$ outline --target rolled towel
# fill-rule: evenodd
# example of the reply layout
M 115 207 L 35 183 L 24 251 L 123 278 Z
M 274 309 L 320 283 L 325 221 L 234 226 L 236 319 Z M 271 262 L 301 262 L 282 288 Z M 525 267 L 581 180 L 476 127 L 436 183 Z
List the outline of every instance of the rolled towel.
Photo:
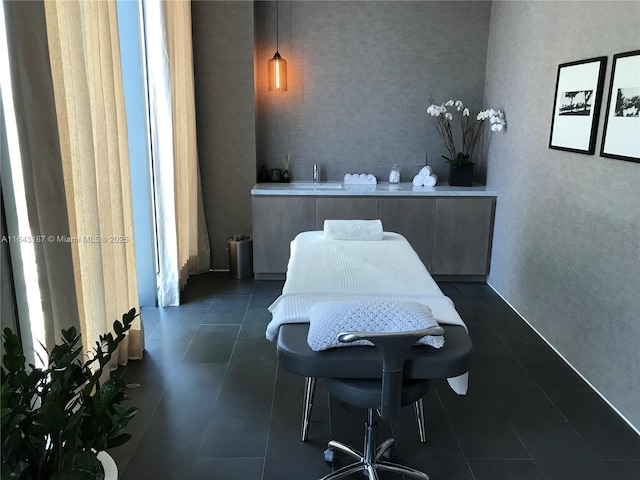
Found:
M 426 177 L 432 174 L 432 170 L 430 166 L 425 166 L 420 170 L 419 174 L 424 177 Z
M 377 181 L 376 177 L 372 174 L 368 174 L 362 173 L 360 174 L 356 173 L 351 174 L 346 174 L 344 178 L 344 184 L 376 185 Z
M 324 235 L 326 239 L 333 240 L 383 240 L 383 228 L 380 220 L 324 220 Z
M 424 186 L 431 187 L 435 186 L 437 182 L 437 176 L 434 174 L 432 174 L 430 175 L 424 179 L 423 184 Z
M 423 177 L 419 174 L 418 174 L 413 178 L 413 182 L 412 182 L 414 186 L 423 186 Z

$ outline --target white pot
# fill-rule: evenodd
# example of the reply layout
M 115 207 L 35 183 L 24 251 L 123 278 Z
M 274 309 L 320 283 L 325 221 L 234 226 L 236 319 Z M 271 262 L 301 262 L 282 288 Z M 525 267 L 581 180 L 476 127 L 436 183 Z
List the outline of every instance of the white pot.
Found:
M 118 469 L 116 464 L 113 458 L 105 451 L 100 451 L 97 455 L 98 460 L 102 463 L 105 473 L 104 480 L 118 480 Z

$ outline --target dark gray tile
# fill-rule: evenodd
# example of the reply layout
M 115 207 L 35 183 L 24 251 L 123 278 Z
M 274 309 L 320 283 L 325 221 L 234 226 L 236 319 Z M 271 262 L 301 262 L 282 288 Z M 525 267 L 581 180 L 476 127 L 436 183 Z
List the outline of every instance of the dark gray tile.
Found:
M 202 445 L 202 455 L 208 457 L 212 456 L 231 457 L 244 456 L 255 457 L 264 456 L 267 440 L 272 406 L 276 367 L 275 348 L 265 340 L 264 344 L 255 345 L 251 343 L 237 344 L 229 365 L 216 407 L 213 411 Z
M 220 276 L 216 277 L 216 281 L 215 290 L 217 295 L 253 295 L 254 283 L 253 279 L 232 279 L 227 272 L 227 274 L 220 272 Z
M 174 479 L 185 479 L 185 472 L 190 472 L 199 452 L 208 422 L 217 400 L 224 368 L 218 365 L 195 365 L 191 364 L 175 370 L 172 377 L 172 387 L 168 388 L 155 410 L 130 459 L 122 473 L 122 478 L 127 479 L 153 478 Z
M 610 471 L 614 479 L 619 480 L 637 480 L 640 473 L 640 460 L 612 460 L 603 462 L 608 470 Z
M 516 313 L 511 310 L 504 312 L 498 312 L 486 311 L 481 314 L 486 322 L 505 345 L 546 345 L 545 341 L 525 322 Z
M 451 389 L 436 383 L 436 388 L 455 434 L 458 439 L 467 458 L 511 458 L 528 459 L 529 455 L 523 446 L 508 420 L 486 386 L 471 372 L 468 394 L 463 396 L 456 395 Z
M 398 451 L 398 463 L 404 464 L 428 474 L 433 479 L 462 480 L 474 480 L 461 447 L 449 423 L 445 421 L 430 421 L 427 416 L 426 428 L 427 432 L 427 443 L 419 443 L 419 438 L 416 431 L 415 420 L 407 418 L 400 421 L 392 421 L 394 436 Z
M 165 307 L 157 309 L 158 322 L 157 326 L 149 336 L 145 336 L 145 347 L 152 347 L 159 343 L 165 344 L 174 342 L 178 343 L 191 341 L 207 310 L 206 308 Z
M 184 308 L 208 308 L 215 295 L 216 288 L 214 283 L 210 280 L 196 281 L 194 277 L 191 277 L 180 297 L 180 306 Z
M 241 324 L 247 309 L 251 296 L 247 295 L 216 295 L 213 299 L 202 321 L 203 324 Z
M 264 342 L 266 328 L 271 319 L 271 314 L 265 307 L 252 307 L 250 306 L 245 314 L 244 318 L 238 339 L 239 342 Z
M 303 393 L 303 378 L 279 369 L 275 386 L 273 406 L 268 441 L 263 480 L 273 480 L 301 478 L 320 478 L 331 470 L 323 459 L 323 454 L 330 436 L 327 394 L 320 389 L 316 390 L 308 441 L 303 443 L 300 439 L 300 435 Z
M 610 480 L 614 478 L 569 423 L 555 423 L 557 424 L 533 425 L 520 428 L 517 433 L 533 460 L 545 479 L 554 480 Z
M 588 386 L 562 358 L 557 355 L 550 347 L 543 345 L 512 345 L 510 348 L 520 363 L 541 387 L 545 390 L 590 390 Z
M 556 423 L 565 422 L 566 419 L 544 392 L 537 385 L 533 384 L 530 386 L 515 386 L 511 387 L 507 386 L 500 388 L 492 388 L 491 393 L 502 410 L 510 423 L 517 432 L 519 427 L 524 425 Z
M 549 394 L 557 407 L 599 458 L 611 460 L 640 459 L 640 438 L 594 391 L 566 391 L 550 390 Z
M 469 301 L 487 303 L 498 302 L 503 302 L 499 295 L 490 287 L 485 283 L 470 282 L 468 283 L 458 283 L 457 287 Z
M 239 330 L 240 325 L 200 325 L 185 353 L 183 361 L 193 363 L 228 363 L 230 359 Z
M 261 480 L 264 461 L 264 457 L 212 457 L 200 456 L 196 460 L 191 478 L 191 480 Z
M 260 307 L 264 307 L 265 309 L 275 301 L 281 293 L 284 282 L 282 281 L 256 281 L 254 290 L 250 306 L 255 308 Z
M 529 460 L 493 459 L 470 459 L 470 464 L 474 474 L 475 480 L 544 480 L 544 478 L 538 470 L 533 461 Z

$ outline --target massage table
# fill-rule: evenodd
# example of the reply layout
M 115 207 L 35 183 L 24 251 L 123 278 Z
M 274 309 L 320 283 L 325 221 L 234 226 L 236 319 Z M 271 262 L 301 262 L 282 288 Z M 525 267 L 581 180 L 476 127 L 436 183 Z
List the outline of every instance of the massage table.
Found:
M 443 294 L 407 240 L 395 232 L 382 232 L 380 241 L 327 239 L 324 231 L 301 232 L 291 243 L 291 252 L 282 293 L 269 308 L 273 318 L 267 327 L 266 338 L 277 342 L 278 363 L 288 371 L 306 378 L 305 385 L 301 440 L 306 440 L 316 378 L 380 378 L 380 358 L 375 348 L 367 346 L 352 346 L 313 352 L 306 339 L 309 329 L 308 308 L 318 302 L 337 301 L 411 301 L 425 304 L 432 310 L 433 316 L 444 329 L 444 345 L 440 348 L 425 346 L 414 346 L 405 365 L 405 374 L 410 378 L 446 378 L 455 393 L 466 394 L 472 346 L 466 327 L 450 299 Z M 421 440 L 425 441 L 421 400 L 415 406 Z

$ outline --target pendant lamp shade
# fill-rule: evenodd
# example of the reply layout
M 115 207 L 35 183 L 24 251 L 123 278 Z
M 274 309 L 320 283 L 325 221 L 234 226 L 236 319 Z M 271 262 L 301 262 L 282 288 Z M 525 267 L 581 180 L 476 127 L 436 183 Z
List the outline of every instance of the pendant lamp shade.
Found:
M 276 1 L 276 51 L 272 59 L 269 60 L 268 65 L 268 91 L 281 92 L 287 92 L 287 65 L 285 60 L 280 55 L 278 51 L 279 29 L 279 2 Z
M 287 62 L 280 55 L 277 50 L 272 59 L 269 60 L 268 65 L 268 91 L 287 92 Z

